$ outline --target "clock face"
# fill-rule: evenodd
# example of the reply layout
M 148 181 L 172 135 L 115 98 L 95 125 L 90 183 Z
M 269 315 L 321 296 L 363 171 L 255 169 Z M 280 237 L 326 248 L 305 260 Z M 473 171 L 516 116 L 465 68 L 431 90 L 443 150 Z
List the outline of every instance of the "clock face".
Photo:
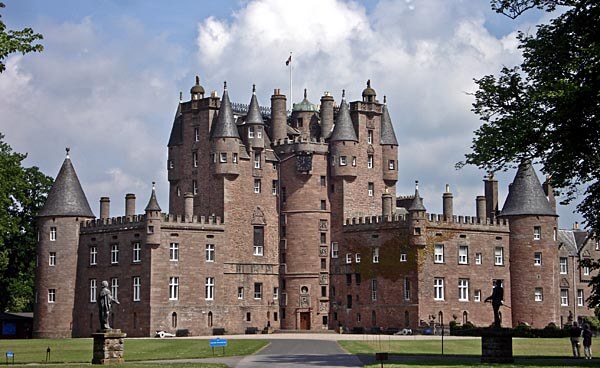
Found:
M 312 167 L 312 155 L 308 154 L 301 154 L 296 156 L 296 165 L 297 171 L 304 172 L 306 172 L 311 171 Z

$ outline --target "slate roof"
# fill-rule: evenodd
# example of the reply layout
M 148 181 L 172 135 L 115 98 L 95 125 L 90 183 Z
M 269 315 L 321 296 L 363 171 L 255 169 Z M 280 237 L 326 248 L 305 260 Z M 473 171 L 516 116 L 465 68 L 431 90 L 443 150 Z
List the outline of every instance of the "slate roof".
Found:
M 257 124 L 264 125 L 264 121 L 262 117 L 256 95 L 255 90 L 255 86 L 253 86 L 253 90 L 251 100 L 248 108 L 248 112 L 245 121 L 246 124 Z
M 330 142 L 337 141 L 358 141 L 354 127 L 350 116 L 349 107 L 347 103 L 343 97 L 341 103 L 333 131 L 330 137 Z
M 509 193 L 499 216 L 534 215 L 539 215 L 558 216 L 549 203 L 531 163 L 528 161 L 520 164 L 512 184 L 509 188 Z
M 240 138 L 237 127 L 235 121 L 233 112 L 227 90 L 226 86 L 225 86 L 218 115 L 217 120 L 213 126 L 211 134 L 211 138 Z
M 145 211 L 161 211 L 161 209 L 158 203 L 156 196 L 155 190 L 154 183 L 153 184 L 151 196 L 147 205 L 145 209 Z
M 181 101 L 178 105 L 176 113 L 174 119 L 173 124 L 168 143 L 168 147 L 169 146 L 179 145 L 183 143 L 182 122 Z
M 426 209 L 421 198 L 419 193 L 418 188 L 415 188 L 415 193 L 414 198 L 412 203 L 408 209 L 408 211 L 426 211 Z
M 64 216 L 87 217 L 94 218 L 95 216 L 91 210 L 74 168 L 68 155 L 67 155 L 57 176 L 43 207 L 38 213 L 38 217 Z
M 382 109 L 381 128 L 381 145 L 393 145 L 398 146 L 398 141 L 397 141 L 392 122 L 386 104 L 384 104 Z
M 577 256 L 578 252 L 578 248 L 573 231 L 571 230 L 558 230 L 558 236 L 557 240 L 567 251 L 570 256 Z

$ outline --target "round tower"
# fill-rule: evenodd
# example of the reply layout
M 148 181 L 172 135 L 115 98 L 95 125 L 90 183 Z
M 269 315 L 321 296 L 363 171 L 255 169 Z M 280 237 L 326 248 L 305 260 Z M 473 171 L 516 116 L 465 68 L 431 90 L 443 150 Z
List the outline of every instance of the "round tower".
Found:
M 383 163 L 382 167 L 383 173 L 383 178 L 388 187 L 395 185 L 398 179 L 398 143 L 395 134 L 392 121 L 391 121 L 387 107 L 386 98 L 384 95 L 384 103 L 382 108 L 381 127 L 381 135 L 382 157 Z
M 511 310 L 513 323 L 525 322 L 536 328 L 542 328 L 552 322 L 558 324 L 559 320 L 558 257 L 558 245 L 556 239 L 557 215 L 548 202 L 537 176 L 530 162 L 520 164 L 499 217 L 508 219 L 510 230 L 509 242 L 510 282 L 512 290 L 510 290 L 512 303 Z
M 271 126 L 272 134 L 271 136 L 273 140 L 277 144 L 282 141 L 287 137 L 287 127 L 286 96 L 280 93 L 280 89 L 275 89 L 274 93 L 271 97 Z
M 223 95 L 217 120 L 213 126 L 210 137 L 212 159 L 211 164 L 214 174 L 221 175 L 239 175 L 239 149 L 240 139 L 228 94 L 226 81 L 225 83 Z
M 69 148 L 65 159 L 43 207 L 38 214 L 37 223 L 39 239 L 36 249 L 37 260 L 33 332 L 33 336 L 37 338 L 66 338 L 72 336 L 73 314 L 80 223 L 95 217 L 91 210 L 69 156 Z
M 318 140 L 321 135 L 321 127 L 318 121 L 318 108 L 307 99 L 307 89 L 304 89 L 304 99 L 299 103 L 294 103 L 293 106 L 291 118 L 291 125 L 299 132 L 302 139 Z
M 334 100 L 329 92 L 325 92 L 321 99 L 320 111 L 321 125 L 321 138 L 324 139 L 329 138 L 332 133 L 334 122 Z
M 331 163 L 330 165 L 332 177 L 345 177 L 354 178 L 357 174 L 357 161 L 358 141 L 354 127 L 351 118 L 348 105 L 345 99 L 345 90 L 342 95 L 342 99 L 335 126 L 330 138 L 330 157 Z

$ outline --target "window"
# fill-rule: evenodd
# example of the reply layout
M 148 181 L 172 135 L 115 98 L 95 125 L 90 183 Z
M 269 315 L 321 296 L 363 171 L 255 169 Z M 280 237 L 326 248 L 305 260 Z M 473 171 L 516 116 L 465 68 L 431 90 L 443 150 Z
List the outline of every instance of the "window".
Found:
M 178 261 L 179 259 L 179 244 L 177 243 L 170 243 L 169 254 L 169 260 L 172 261 Z
M 475 256 L 475 264 L 480 265 L 482 264 L 482 253 L 476 253 Z
M 367 162 L 367 166 L 369 169 L 373 168 L 373 164 L 374 158 L 372 154 L 369 154 L 368 157 Z
M 352 307 L 352 295 L 347 295 L 347 299 L 346 308 L 351 309 Z
M 238 153 L 233 153 L 232 156 L 232 163 L 237 164 L 238 162 Z
M 339 253 L 338 244 L 337 242 L 332 242 L 331 245 L 331 257 L 334 258 L 338 258 Z
M 255 152 L 254 155 L 254 168 L 258 169 L 261 168 L 261 153 L 259 152 Z
M 55 227 L 50 227 L 50 241 L 56 241 L 57 233 L 57 228 Z
M 406 300 L 410 300 L 410 296 L 411 292 L 410 290 L 411 288 L 410 281 L 408 277 L 405 277 L 404 280 L 404 299 Z
M 96 301 L 97 291 L 97 283 L 96 279 L 90 279 L 89 282 L 90 280 L 89 286 L 90 284 L 89 292 L 90 290 L 90 296 L 89 300 L 91 303 L 95 303 L 97 300 Z
M 355 276 L 355 281 L 357 286 L 361 284 L 362 278 L 361 280 L 361 275 L 360 273 L 356 273 Z
M 119 248 L 117 244 L 113 244 L 112 246 L 111 244 L 111 264 L 118 264 L 119 260 Z
M 553 240 L 556 241 L 557 239 L 557 229 L 555 226 L 553 229 Z
M 192 163 L 194 168 L 197 168 L 198 166 L 198 153 L 196 152 L 192 152 Z
M 541 227 L 539 226 L 534 226 L 534 235 L 533 239 L 536 240 L 540 240 L 541 238 Z
M 534 255 L 534 265 L 537 266 L 541 266 L 542 262 L 542 253 L 540 252 L 535 252 Z
M 346 273 L 346 283 L 349 287 L 351 285 L 352 281 L 352 274 L 350 273 Z
M 278 193 L 278 180 L 273 180 L 272 183 L 272 195 L 277 195 Z
M 238 287 L 237 294 L 238 299 L 244 299 L 244 288 L 242 287 Z
M 360 253 L 356 253 L 355 256 L 355 261 L 356 263 L 360 263 L 361 259 Z
M 262 299 L 263 284 L 261 283 L 254 283 L 254 299 Z
M 227 153 L 223 152 L 222 153 L 221 152 L 219 156 L 220 158 L 220 162 L 222 163 L 226 163 L 227 161 Z
M 55 303 L 56 299 L 56 290 L 54 289 L 48 289 L 48 303 Z
M 141 279 L 139 276 L 135 276 L 132 280 L 133 292 L 132 294 L 134 302 L 139 301 L 141 300 L 140 296 L 141 292 Z
M 444 263 L 444 245 L 442 244 L 435 244 L 434 249 L 434 263 Z
M 320 176 L 320 185 L 323 187 L 327 186 L 326 185 L 326 176 Z
M 118 300 L 118 293 L 119 285 L 118 278 L 112 278 L 111 281 L 111 292 L 113 296 L 113 298 Z
M 357 166 L 357 160 L 356 156 L 352 156 L 352 166 L 355 167 Z
M 379 263 L 379 247 L 374 247 L 372 250 L 372 262 L 375 263 Z
M 90 249 L 90 265 L 96 265 L 97 263 L 97 247 L 95 246 L 91 246 Z
M 205 261 L 208 262 L 214 262 L 215 260 L 215 245 L 213 244 L 206 244 L 205 247 Z
M 494 250 L 495 258 L 495 265 L 502 265 L 504 264 L 503 259 L 503 247 L 495 247 L 495 252 Z
M 561 257 L 560 256 L 559 261 L 560 274 L 567 274 L 568 272 L 568 265 L 567 260 L 569 260 L 565 257 Z
M 367 140 L 368 144 L 373 144 L 373 130 L 367 130 Z
M 595 250 L 600 250 L 600 240 L 596 240 L 595 243 Z
M 347 264 L 351 264 L 352 262 L 352 255 L 353 254 L 350 253 L 346 254 L 346 262 Z
M 134 263 L 138 263 L 141 262 L 141 244 L 138 242 L 134 242 L 133 245 L 133 249 L 132 260 Z
M 214 277 L 207 277 L 205 283 L 205 300 L 213 300 L 214 298 L 214 291 L 215 281 Z
M 481 289 L 480 291 L 479 289 L 474 291 L 474 299 L 473 297 L 474 302 L 481 302 Z
M 255 134 L 254 127 L 249 127 L 248 132 L 248 138 L 254 138 L 255 136 Z
M 577 305 L 580 306 L 584 306 L 584 298 L 583 289 L 578 289 L 577 292 Z
M 256 137 L 258 138 L 262 138 L 262 128 L 260 127 L 256 127 Z
M 459 279 L 458 282 L 458 296 L 459 301 L 468 301 L 469 299 L 469 280 L 467 279 Z
M 340 156 L 340 166 L 345 166 L 347 165 L 346 156 Z
M 321 286 L 321 296 L 322 298 L 326 298 L 327 296 L 327 287 L 325 286 Z
M 253 236 L 253 255 L 258 256 L 263 256 L 264 250 L 264 228 L 260 226 L 256 226 L 254 227 Z
M 177 277 L 170 277 L 169 280 L 169 300 L 178 300 L 179 294 L 179 278 Z
M 372 301 L 377 301 L 377 280 L 375 279 L 374 278 L 371 282 L 371 297 Z
M 458 263 L 461 264 L 468 264 L 468 246 L 459 246 L 458 259 Z
M 328 235 L 324 232 L 321 232 L 320 235 L 320 244 L 325 244 L 327 243 L 327 239 L 326 235 Z
M 568 300 L 568 289 L 561 289 L 560 292 L 560 300 L 561 306 L 567 306 L 569 305 Z
M 49 266 L 56 266 L 56 252 L 49 252 Z
M 281 190 L 281 199 L 282 203 L 286 203 L 286 187 L 282 187 Z
M 395 170 L 395 160 L 389 160 L 388 162 L 388 166 L 389 170 Z
M 583 275 L 585 276 L 589 276 L 590 274 L 590 268 L 588 266 L 584 266 L 583 269 Z
M 405 253 L 401 253 L 400 256 L 400 262 L 406 262 L 407 260 L 407 254 Z
M 277 287 L 273 287 L 273 299 L 276 300 L 278 299 L 279 295 L 279 288 Z
M 192 180 L 192 191 L 193 195 L 197 195 L 198 193 L 198 184 L 196 180 Z
M 212 152 L 210 154 L 210 161 L 213 163 L 217 163 L 217 157 L 216 153 Z
M 259 179 L 254 179 L 254 193 L 258 194 L 261 193 L 261 180 Z
M 373 182 L 369 182 L 368 185 L 368 196 L 374 196 L 374 184 Z
M 434 278 L 434 300 L 444 300 L 444 279 L 442 278 Z
M 534 295 L 534 301 L 537 302 L 542 302 L 543 300 L 543 292 L 542 288 L 535 288 Z
M 320 203 L 320 210 L 326 210 L 327 208 L 326 204 L 326 200 L 321 200 Z
M 194 141 L 197 142 L 200 140 L 199 128 L 194 128 Z

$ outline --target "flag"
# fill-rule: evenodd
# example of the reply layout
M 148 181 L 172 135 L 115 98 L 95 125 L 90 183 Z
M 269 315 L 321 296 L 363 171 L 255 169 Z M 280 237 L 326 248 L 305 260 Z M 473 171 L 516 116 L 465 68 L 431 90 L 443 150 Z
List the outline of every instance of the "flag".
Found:
M 288 59 L 287 59 L 285 63 L 287 67 L 291 62 L 292 56 L 293 55 L 290 55 Z

